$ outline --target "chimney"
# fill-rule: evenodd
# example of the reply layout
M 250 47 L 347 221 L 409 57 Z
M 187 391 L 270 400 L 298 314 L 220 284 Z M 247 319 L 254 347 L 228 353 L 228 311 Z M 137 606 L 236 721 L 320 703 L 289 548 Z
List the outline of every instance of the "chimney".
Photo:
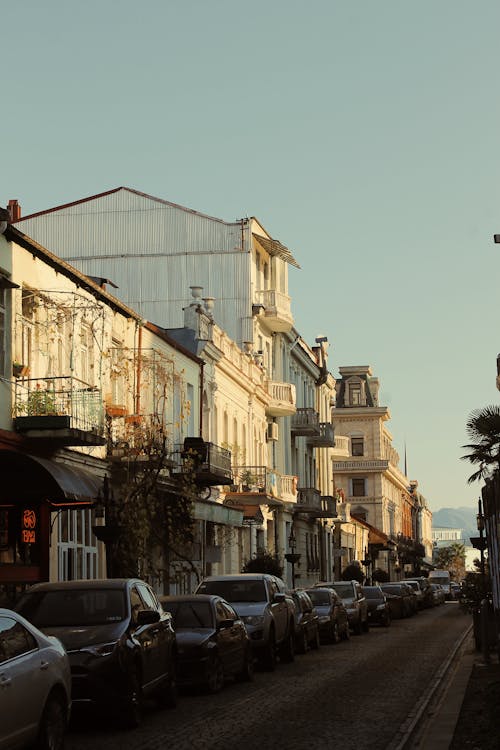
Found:
M 10 213 L 11 223 L 17 222 L 21 217 L 21 208 L 19 204 L 17 199 L 10 199 L 8 205 L 8 209 Z

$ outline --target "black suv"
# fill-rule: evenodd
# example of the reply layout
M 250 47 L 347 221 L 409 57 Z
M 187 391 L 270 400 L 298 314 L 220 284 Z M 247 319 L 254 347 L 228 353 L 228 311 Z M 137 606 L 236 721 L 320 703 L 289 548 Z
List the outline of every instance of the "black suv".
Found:
M 368 607 L 366 599 L 362 591 L 361 585 L 354 579 L 349 581 L 343 581 L 317 584 L 316 586 L 333 588 L 340 596 L 346 609 L 350 626 L 355 634 L 360 634 L 369 630 Z
M 141 704 L 143 697 L 154 697 L 164 706 L 174 706 L 176 701 L 175 666 L 176 644 L 171 615 L 163 610 L 151 587 L 144 581 L 137 579 L 111 579 L 107 580 L 83 580 L 35 584 L 23 594 L 15 609 L 44 633 L 55 636 L 62 642 L 68 653 L 72 677 L 72 700 L 74 706 L 79 702 L 90 702 L 105 709 L 110 706 L 119 712 L 120 721 L 127 727 L 137 726 L 141 718 Z

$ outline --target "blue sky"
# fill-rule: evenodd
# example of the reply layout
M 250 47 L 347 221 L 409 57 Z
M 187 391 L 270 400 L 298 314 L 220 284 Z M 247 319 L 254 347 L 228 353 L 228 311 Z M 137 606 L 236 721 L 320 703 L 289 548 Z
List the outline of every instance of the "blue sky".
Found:
M 343 365 L 370 364 L 381 382 L 381 402 L 391 409 L 390 429 L 402 461 L 406 441 L 409 473 L 434 509 L 476 504 L 480 486 L 465 484 L 471 469 L 459 458 L 466 439 L 464 426 L 471 409 L 500 401 L 495 385 L 495 357 L 500 350 L 498 285 L 500 249 L 491 239 L 500 229 L 500 4 L 495 0 L 343 0 L 253 0 L 155 0 L 129 1 L 22 0 L 2 6 L 2 76 L 0 204 L 17 197 L 25 214 L 123 185 L 232 221 L 253 214 L 269 232 L 290 248 L 303 268 L 289 271 L 296 326 L 311 343 L 319 333 L 329 336 L 331 371 Z

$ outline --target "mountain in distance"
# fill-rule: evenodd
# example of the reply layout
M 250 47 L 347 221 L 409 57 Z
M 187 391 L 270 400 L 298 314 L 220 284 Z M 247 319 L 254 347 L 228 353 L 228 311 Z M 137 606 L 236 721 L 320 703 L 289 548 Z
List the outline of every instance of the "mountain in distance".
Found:
M 463 529 L 463 539 L 466 545 L 470 544 L 469 538 L 480 535 L 477 529 L 477 509 L 470 507 L 455 507 L 453 508 L 443 508 L 433 512 L 432 524 L 434 528 L 439 527 L 447 527 Z

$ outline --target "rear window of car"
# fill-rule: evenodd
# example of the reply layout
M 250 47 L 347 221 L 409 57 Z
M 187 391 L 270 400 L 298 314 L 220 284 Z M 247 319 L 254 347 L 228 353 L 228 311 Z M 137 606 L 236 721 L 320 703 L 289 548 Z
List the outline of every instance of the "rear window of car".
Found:
M 24 594 L 15 609 L 37 627 L 80 626 L 107 624 L 121 621 L 127 617 L 127 610 L 124 591 L 117 589 L 80 589 L 70 590 L 41 591 Z
M 176 629 L 206 629 L 213 628 L 213 615 L 209 602 L 204 601 L 196 602 L 192 601 L 184 602 L 166 602 L 164 601 L 162 605 L 164 609 L 172 614 L 174 625 Z
M 236 602 L 255 603 L 266 602 L 267 598 L 265 584 L 263 580 L 229 580 L 223 580 L 219 581 L 204 581 L 197 590 L 197 593 L 204 594 L 215 594 L 232 603 Z
M 383 595 L 383 594 L 379 588 L 362 587 L 362 591 L 363 593 L 367 599 L 380 599 Z
M 330 595 L 328 591 L 314 590 L 308 590 L 308 594 L 311 600 L 314 605 L 328 605 L 330 602 Z
M 354 594 L 353 590 L 352 585 L 347 583 L 345 584 L 339 583 L 335 583 L 334 586 L 335 591 L 344 599 L 354 598 Z

